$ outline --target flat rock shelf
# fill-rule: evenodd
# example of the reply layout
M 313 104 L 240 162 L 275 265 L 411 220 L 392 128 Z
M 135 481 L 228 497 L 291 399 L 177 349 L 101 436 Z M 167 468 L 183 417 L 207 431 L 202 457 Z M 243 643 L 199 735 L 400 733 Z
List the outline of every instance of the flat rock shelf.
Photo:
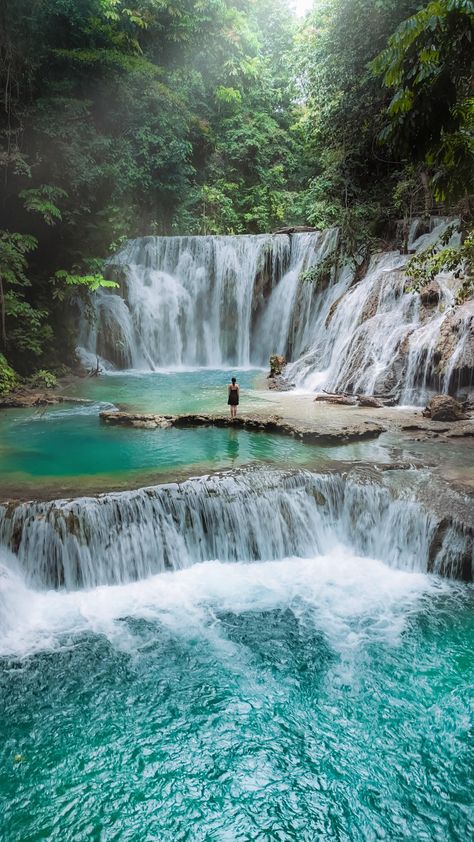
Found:
M 169 427 L 196 427 L 203 426 L 230 427 L 290 435 L 305 441 L 331 445 L 337 443 L 376 438 L 387 429 L 381 424 L 370 421 L 363 421 L 350 424 L 331 425 L 330 429 L 325 425 L 319 425 L 303 421 L 290 423 L 278 415 L 265 416 L 255 415 L 243 415 L 234 419 L 218 414 L 189 414 L 177 415 L 139 414 L 126 412 L 104 411 L 99 414 L 102 422 L 109 425 L 122 426 L 149 429 L 163 429 Z

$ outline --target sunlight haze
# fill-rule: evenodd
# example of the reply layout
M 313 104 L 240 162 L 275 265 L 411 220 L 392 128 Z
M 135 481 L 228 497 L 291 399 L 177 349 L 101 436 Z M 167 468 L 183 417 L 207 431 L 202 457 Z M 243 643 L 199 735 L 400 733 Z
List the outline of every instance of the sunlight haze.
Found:
M 293 0 L 293 6 L 298 17 L 302 17 L 308 12 L 311 7 L 313 0 Z

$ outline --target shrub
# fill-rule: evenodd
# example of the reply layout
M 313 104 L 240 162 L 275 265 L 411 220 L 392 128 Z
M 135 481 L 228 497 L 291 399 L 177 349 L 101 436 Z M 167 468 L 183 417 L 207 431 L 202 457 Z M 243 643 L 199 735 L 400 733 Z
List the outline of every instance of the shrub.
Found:
M 0 353 L 0 395 L 5 395 L 12 391 L 15 386 L 17 381 L 15 372 L 8 363 L 4 356 Z
M 474 290 L 474 232 L 470 231 L 461 245 L 452 247 L 447 245 L 455 227 L 453 224 L 447 230 L 439 242 L 417 253 L 408 263 L 405 270 L 405 274 L 410 280 L 406 287 L 406 292 L 417 292 L 436 277 L 440 272 L 453 272 L 456 277 L 461 279 L 461 284 L 456 297 L 456 303 L 460 303 L 472 295 Z
M 57 379 L 56 375 L 49 371 L 45 369 L 39 369 L 29 380 L 29 385 L 36 388 L 46 388 L 48 389 L 57 387 Z

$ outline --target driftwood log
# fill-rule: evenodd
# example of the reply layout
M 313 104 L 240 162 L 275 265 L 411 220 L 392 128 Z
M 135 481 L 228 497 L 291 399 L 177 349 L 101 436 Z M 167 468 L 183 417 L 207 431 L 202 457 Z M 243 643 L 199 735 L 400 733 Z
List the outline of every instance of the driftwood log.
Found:
M 385 405 L 393 405 L 397 400 L 390 396 L 384 397 L 376 395 L 366 395 L 360 394 L 354 395 L 350 395 L 346 393 L 330 393 L 323 389 L 323 394 L 317 395 L 314 399 L 315 402 L 326 402 L 339 405 L 358 405 L 363 407 L 376 408 L 380 408 Z
M 357 400 L 353 397 L 344 395 L 326 393 L 324 394 L 318 395 L 314 398 L 314 402 L 326 402 L 341 405 L 355 405 Z

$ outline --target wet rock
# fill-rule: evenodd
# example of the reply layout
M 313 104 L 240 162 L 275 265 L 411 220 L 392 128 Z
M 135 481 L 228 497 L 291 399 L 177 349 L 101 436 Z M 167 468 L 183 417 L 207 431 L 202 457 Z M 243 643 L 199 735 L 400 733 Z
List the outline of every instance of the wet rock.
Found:
M 326 316 L 325 323 L 325 327 L 328 328 L 337 309 L 340 303 L 343 299 L 347 293 L 345 293 L 338 297 L 331 305 L 329 309 L 328 315 Z
M 100 418 L 104 423 L 114 426 L 123 426 L 146 429 L 167 428 L 172 426 L 172 416 L 163 416 L 152 414 L 135 414 L 124 412 L 108 411 L 100 412 Z
M 396 359 L 391 366 L 377 376 L 373 388 L 374 394 L 383 397 L 385 404 L 389 400 L 393 398 L 395 403 L 399 401 L 402 380 L 403 360 Z
M 158 423 L 154 420 L 134 420 L 131 422 L 131 426 L 136 428 L 151 429 L 155 429 L 158 427 Z
M 437 305 L 440 299 L 441 291 L 439 284 L 436 280 L 432 280 L 431 282 L 421 289 L 420 294 L 420 298 L 423 305 L 428 306 L 432 306 Z
M 266 302 L 272 291 L 274 276 L 274 270 L 273 249 L 270 247 L 266 247 L 260 256 L 253 287 L 252 300 L 252 327 L 255 328 L 259 315 L 263 312 Z
M 289 391 L 295 387 L 295 384 L 290 382 L 288 379 L 281 375 L 277 375 L 273 377 L 269 376 L 268 378 L 268 388 L 274 391 L 281 391 L 279 392 Z
M 283 370 L 286 365 L 286 360 L 284 356 L 278 355 L 272 355 L 269 362 L 270 366 L 270 372 L 269 377 L 272 378 L 282 375 Z
M 381 278 L 378 283 L 374 284 L 368 297 L 365 302 L 359 319 L 359 323 L 362 323 L 371 319 L 378 311 L 380 300 L 380 293 L 382 282 Z
M 113 319 L 105 310 L 99 308 L 96 354 L 101 358 L 113 362 L 117 367 L 126 369 L 132 367 L 132 359 L 130 347 L 124 340 L 121 324 Z
M 62 403 L 85 404 L 90 404 L 91 400 L 74 397 L 70 397 L 61 395 L 23 389 L 11 393 L 0 398 L 0 408 L 26 408 L 40 406 L 56 405 Z
M 456 426 L 447 430 L 445 434 L 446 438 L 459 438 L 474 437 L 474 420 L 468 421 L 462 421 L 457 423 Z
M 474 537 L 474 529 L 468 525 L 450 516 L 446 516 L 439 521 L 430 544 L 427 568 L 429 572 L 434 572 L 442 576 L 469 582 L 473 581 Z M 457 539 L 457 557 L 454 564 L 451 553 L 446 552 L 445 543 L 449 546 L 446 540 L 450 532 L 455 534 Z
M 327 420 L 319 421 L 287 423 L 278 415 L 263 416 L 256 414 L 231 418 L 227 415 L 203 414 L 191 414 L 174 416 L 140 415 L 123 412 L 107 412 L 100 413 L 101 420 L 106 424 L 127 426 L 137 428 L 143 427 L 147 429 L 169 427 L 183 428 L 204 426 L 229 427 L 283 434 L 297 437 L 304 441 L 313 442 L 326 445 L 331 445 L 366 439 L 376 438 L 387 429 L 380 424 L 367 421 L 357 421 L 350 425 L 340 423 L 328 429 Z
M 435 564 L 435 560 L 441 551 L 446 532 L 450 524 L 449 518 L 443 518 L 438 523 L 435 531 L 431 540 L 428 556 L 428 562 L 427 566 L 428 572 L 433 572 Z
M 437 343 L 434 353 L 434 360 L 436 364 L 437 374 L 442 377 L 448 376 L 448 382 L 444 385 L 450 392 L 454 393 L 463 388 L 472 386 L 474 382 L 474 300 L 468 300 L 448 313 L 441 326 Z
M 434 421 L 456 421 L 465 420 L 466 417 L 464 413 L 463 407 L 459 402 L 449 395 L 437 395 L 432 398 L 430 402 L 423 412 L 423 415 L 430 418 Z
M 470 392 L 462 394 L 458 394 L 458 399 L 463 405 L 466 412 L 470 412 L 474 411 L 474 392 Z
M 368 271 L 370 264 L 370 249 L 367 249 L 364 255 L 356 262 L 354 274 L 351 286 L 355 286 L 357 284 L 365 277 Z

